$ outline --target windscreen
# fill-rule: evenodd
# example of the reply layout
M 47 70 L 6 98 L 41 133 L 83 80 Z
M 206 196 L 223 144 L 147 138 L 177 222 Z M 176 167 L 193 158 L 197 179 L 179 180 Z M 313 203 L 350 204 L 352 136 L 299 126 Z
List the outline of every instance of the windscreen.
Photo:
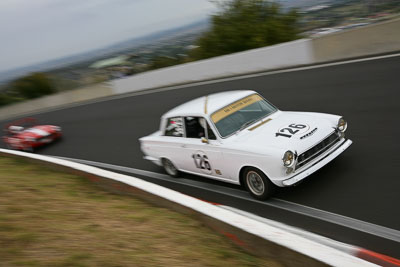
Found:
M 242 129 L 243 129 L 261 119 L 276 111 L 276 108 L 271 105 L 258 94 L 253 94 L 228 105 L 221 109 L 215 112 L 211 115 L 211 119 L 222 137 L 226 137 Z

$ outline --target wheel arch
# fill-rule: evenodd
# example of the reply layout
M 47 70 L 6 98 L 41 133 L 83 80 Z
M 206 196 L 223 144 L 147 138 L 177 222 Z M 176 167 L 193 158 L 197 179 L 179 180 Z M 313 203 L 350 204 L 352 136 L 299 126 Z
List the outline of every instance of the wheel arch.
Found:
M 173 163 L 173 164 L 176 168 L 176 169 L 180 171 L 180 169 L 178 165 L 177 165 L 175 161 L 170 158 L 166 156 L 160 156 L 159 159 L 159 163 L 160 161 L 161 165 L 163 164 L 163 160 L 166 159 L 167 159 Z
M 239 171 L 239 182 L 241 186 L 245 186 L 244 179 L 244 173 L 247 168 L 254 168 L 260 171 L 261 172 L 272 182 L 268 175 L 265 171 L 258 167 L 253 165 L 248 164 L 243 166 L 242 166 Z

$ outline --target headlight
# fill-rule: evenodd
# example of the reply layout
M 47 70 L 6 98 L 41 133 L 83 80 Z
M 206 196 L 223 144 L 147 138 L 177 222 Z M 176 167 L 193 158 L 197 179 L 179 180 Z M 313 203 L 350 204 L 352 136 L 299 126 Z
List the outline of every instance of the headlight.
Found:
M 51 127 L 54 129 L 52 130 L 59 131 L 57 132 L 61 131 L 61 127 L 55 126 Z
M 294 153 L 291 151 L 286 151 L 284 154 L 283 159 L 282 157 L 283 163 L 283 165 L 286 167 L 290 167 L 294 165 L 295 161 Z
M 346 120 L 345 120 L 342 118 L 340 118 L 338 122 L 338 126 L 337 127 L 339 131 L 344 132 L 345 132 L 347 128 L 347 124 Z

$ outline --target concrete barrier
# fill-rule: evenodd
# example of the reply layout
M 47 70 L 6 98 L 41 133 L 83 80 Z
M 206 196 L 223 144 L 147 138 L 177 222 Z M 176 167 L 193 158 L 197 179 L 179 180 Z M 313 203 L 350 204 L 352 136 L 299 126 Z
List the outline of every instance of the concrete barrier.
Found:
M 310 41 L 305 39 L 294 41 L 281 44 L 218 57 L 170 67 L 143 73 L 134 76 L 113 81 L 112 84 L 115 94 L 121 94 L 141 90 L 184 83 L 188 83 L 254 72 L 258 72 L 271 69 L 282 68 L 298 65 L 311 64 L 313 61 Z
M 383 53 L 387 53 L 396 51 L 400 51 L 400 19 L 396 19 L 390 21 L 374 24 L 359 28 L 335 33 L 313 39 L 312 44 L 313 55 L 315 63 L 344 59 L 348 58 L 372 55 Z
M 26 101 L 19 103 L 14 104 L 0 108 L 0 120 L 3 120 L 17 116 L 22 116 L 22 115 L 58 107 L 72 104 L 80 102 L 108 96 L 112 95 L 113 91 L 111 87 L 108 83 L 102 83 L 82 88 L 42 97 L 37 99 Z
M 250 253 L 257 256 L 276 260 L 287 266 L 324 266 L 328 265 L 335 266 L 376 266 L 376 265 L 343 252 L 292 233 L 233 212 L 172 190 L 134 177 L 108 171 L 94 167 L 61 159 L 29 153 L 0 149 L 0 155 L 20 157 L 86 177 L 91 181 L 103 188 L 119 194 L 133 195 L 156 205 L 165 207 L 193 216 L 211 228 L 230 239 L 234 243 Z

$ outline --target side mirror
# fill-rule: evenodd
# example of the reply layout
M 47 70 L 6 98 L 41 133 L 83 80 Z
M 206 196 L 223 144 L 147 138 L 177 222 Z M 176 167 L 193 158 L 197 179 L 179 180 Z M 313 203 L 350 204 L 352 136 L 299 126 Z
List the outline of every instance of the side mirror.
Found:
M 201 140 L 202 143 L 207 143 L 208 144 L 209 143 L 208 139 L 207 139 L 204 137 L 202 137 Z

